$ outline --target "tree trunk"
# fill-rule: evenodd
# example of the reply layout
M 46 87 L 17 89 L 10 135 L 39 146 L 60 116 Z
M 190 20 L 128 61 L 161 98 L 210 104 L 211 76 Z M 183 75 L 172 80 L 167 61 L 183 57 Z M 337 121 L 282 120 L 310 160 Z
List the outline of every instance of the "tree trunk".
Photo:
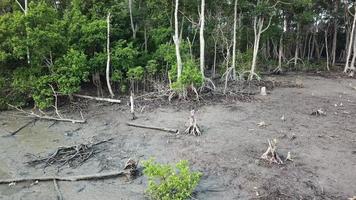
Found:
M 329 29 L 325 30 L 325 43 L 326 49 L 325 47 L 326 52 L 327 66 L 326 66 L 328 71 L 330 71 L 329 64 L 329 59 L 330 61 L 329 56 L 328 41 L 328 30 Z
M 350 67 L 351 72 L 350 72 L 349 76 L 352 77 L 353 77 L 355 72 L 355 68 L 356 52 L 356 37 L 355 35 L 353 46 L 353 55 Z
M 249 79 L 250 80 L 252 80 L 255 73 L 256 64 L 257 60 L 259 46 L 260 34 L 263 24 L 263 19 L 255 17 L 254 18 L 254 35 L 255 35 L 254 39 L 254 43 L 253 56 L 251 68 Z
M 298 66 L 297 65 L 298 56 L 299 50 L 299 37 L 300 25 L 298 22 L 297 27 L 297 33 L 296 46 L 294 60 L 294 67 Z
M 110 80 L 110 12 L 107 17 L 107 60 L 106 73 L 106 77 L 107 85 L 111 98 L 115 97 L 114 96 L 114 94 L 111 87 Z
M 148 44 L 147 29 L 145 24 L 144 31 L 144 40 L 145 52 L 148 52 Z
M 214 41 L 214 57 L 213 64 L 212 77 L 214 78 L 216 75 L 216 69 L 217 55 L 217 39 L 216 41 L 215 37 L 213 37 Z
M 201 8 L 200 25 L 200 68 L 203 79 L 205 76 L 204 72 L 205 64 L 205 41 L 204 37 L 205 19 L 205 0 L 201 0 Z
M 278 61 L 278 69 L 281 70 L 282 68 L 282 62 L 283 46 L 283 32 L 280 38 L 279 45 Z
M 355 13 L 352 27 L 350 36 L 348 49 L 347 54 L 346 62 L 344 70 L 344 74 L 345 73 L 350 69 L 349 61 L 351 56 L 353 44 L 355 38 L 354 34 L 355 30 L 356 18 L 356 5 L 355 8 Z
M 333 1 L 335 2 L 334 9 L 334 18 L 333 35 L 333 40 L 331 56 L 332 65 L 335 66 L 336 61 L 336 57 L 337 41 L 338 25 L 337 15 L 339 6 L 339 0 L 337 0 Z
M 233 36 L 233 50 L 232 55 L 233 53 L 232 58 L 232 67 L 233 79 L 236 80 L 236 65 L 235 67 L 236 63 L 236 45 L 237 41 L 236 43 L 237 26 L 237 0 L 235 0 L 234 11 L 234 19 Z
M 176 52 L 177 64 L 177 79 L 179 79 L 181 75 L 182 71 L 182 62 L 180 52 L 180 43 L 179 34 L 179 30 L 178 25 L 179 27 L 178 20 L 178 14 L 179 0 L 175 0 L 175 11 L 174 15 L 175 21 L 175 34 L 173 38 L 175 45 Z
M 133 39 L 136 39 L 136 35 L 137 29 L 135 26 L 133 19 L 132 8 L 132 0 L 128 0 L 129 8 L 130 19 L 132 32 L 133 36 Z

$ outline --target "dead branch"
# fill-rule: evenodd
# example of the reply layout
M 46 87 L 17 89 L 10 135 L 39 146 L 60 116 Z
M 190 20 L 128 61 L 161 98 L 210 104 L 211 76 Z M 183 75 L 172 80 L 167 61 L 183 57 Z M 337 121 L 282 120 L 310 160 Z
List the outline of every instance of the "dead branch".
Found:
M 12 132 L 11 131 L 8 135 L 2 136 L 5 137 L 14 136 L 15 135 L 23 129 L 25 128 L 32 123 L 33 123 L 38 119 L 34 119 L 32 120 L 20 127 L 16 130 Z
M 113 103 L 121 103 L 121 100 L 108 98 L 95 97 L 84 95 L 77 94 L 73 94 L 73 96 L 81 98 L 90 99 L 90 100 L 103 101 Z
M 58 121 L 66 122 L 77 123 L 86 123 L 86 121 L 83 117 L 82 112 L 81 115 L 82 119 L 80 120 L 70 119 L 58 117 L 58 118 L 50 116 L 47 115 L 43 113 L 41 115 L 33 112 L 27 112 L 22 109 L 17 107 L 10 104 L 7 104 L 8 106 L 13 108 L 25 114 L 29 117 L 35 118 L 43 120 Z
M 8 179 L 0 180 L 0 184 L 7 184 L 17 182 L 15 183 L 30 181 L 54 181 L 52 180 L 61 181 L 75 181 L 92 180 L 96 180 L 100 179 L 111 178 L 124 175 L 127 176 L 131 176 L 131 170 L 123 170 L 121 171 L 116 171 L 105 173 L 100 173 L 88 175 L 82 175 L 65 177 L 59 176 L 54 176 L 34 177 L 30 177 L 20 178 Z
M 272 141 L 268 140 L 269 146 L 267 150 L 260 158 L 268 161 L 272 163 L 281 164 L 283 164 L 283 162 L 279 155 L 278 154 L 276 150 L 277 148 L 277 140 L 275 139 Z
M 195 110 L 192 110 L 191 113 L 190 117 L 189 124 L 188 128 L 183 132 L 186 134 L 188 134 L 196 136 L 200 136 L 202 134 L 198 125 L 197 124 L 195 116 Z
M 136 127 L 141 128 L 156 130 L 167 132 L 177 134 L 179 134 L 179 130 L 175 129 L 164 128 L 162 127 L 158 127 L 143 125 L 135 124 L 131 123 L 127 123 L 128 126 Z

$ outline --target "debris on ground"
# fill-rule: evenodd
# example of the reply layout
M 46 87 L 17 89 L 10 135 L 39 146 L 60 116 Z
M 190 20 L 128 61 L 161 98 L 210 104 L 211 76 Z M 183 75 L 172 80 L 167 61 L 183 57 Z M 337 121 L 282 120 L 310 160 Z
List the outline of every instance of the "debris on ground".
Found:
M 326 112 L 321 109 L 319 109 L 317 110 L 312 112 L 311 115 L 316 116 L 326 116 Z
M 45 168 L 54 165 L 58 167 L 58 169 L 68 164 L 70 167 L 75 168 L 79 166 L 86 161 L 96 154 L 102 151 L 97 146 L 104 143 L 111 141 L 113 138 L 109 138 L 111 139 L 104 140 L 99 142 L 86 144 L 79 144 L 74 146 L 64 147 L 60 147 L 53 153 L 46 157 L 37 157 L 37 159 L 29 161 L 26 163 L 30 166 L 35 166 L 43 164 L 44 169 Z

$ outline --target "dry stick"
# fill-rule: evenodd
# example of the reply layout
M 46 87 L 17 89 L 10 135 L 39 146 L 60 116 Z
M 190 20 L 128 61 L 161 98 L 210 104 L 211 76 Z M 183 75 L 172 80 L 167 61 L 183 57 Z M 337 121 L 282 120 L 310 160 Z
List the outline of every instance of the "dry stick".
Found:
M 141 128 L 156 130 L 163 131 L 171 133 L 179 134 L 179 130 L 175 129 L 172 129 L 160 127 L 149 126 L 136 124 L 131 123 L 127 123 L 128 126 L 136 127 Z
M 15 182 L 18 183 L 18 182 L 35 181 L 54 181 L 52 180 L 61 181 L 78 181 L 87 180 L 102 179 L 115 177 L 125 175 L 129 173 L 129 172 L 122 170 L 124 171 L 116 171 L 104 173 L 100 173 L 88 175 L 82 175 L 65 177 L 61 176 L 54 176 L 34 177 L 28 177 L 22 178 L 6 179 L 0 180 L 0 184 L 7 184 Z
M 15 135 L 23 129 L 29 125 L 37 120 L 38 119 L 33 119 L 35 120 L 32 120 L 22 126 L 16 130 L 12 132 L 9 132 L 11 133 L 2 137 L 5 137 L 14 136 Z
M 99 101 L 104 101 L 112 103 L 121 103 L 121 100 L 106 98 L 95 97 L 84 95 L 77 94 L 73 94 L 73 96 L 81 98 L 83 98 Z
M 63 197 L 61 192 L 58 186 L 56 179 L 53 179 L 54 186 L 57 193 L 57 200 L 63 200 Z
M 27 112 L 17 107 L 10 104 L 7 105 L 27 115 L 29 115 L 29 117 L 32 117 L 44 120 L 60 121 L 64 122 L 79 123 L 86 123 L 86 120 L 85 120 L 82 115 L 82 120 L 78 120 L 62 118 L 58 118 L 45 115 L 40 115 L 36 114 L 33 112 Z

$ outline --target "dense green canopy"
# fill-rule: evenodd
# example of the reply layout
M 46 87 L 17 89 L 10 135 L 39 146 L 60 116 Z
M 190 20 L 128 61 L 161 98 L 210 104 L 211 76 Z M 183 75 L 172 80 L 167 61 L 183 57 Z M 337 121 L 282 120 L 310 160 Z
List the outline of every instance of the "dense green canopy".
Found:
M 199 86 L 205 81 L 199 74 L 199 30 L 201 8 L 200 1 L 179 0 L 179 27 L 181 43 L 180 47 L 183 63 L 183 71 L 181 80 L 177 80 L 175 50 L 173 41 L 175 0 L 132 0 L 131 13 L 130 12 L 129 0 L 28 0 L 28 9 L 25 8 L 25 0 L 1 0 L 0 5 L 0 105 L 5 106 L 7 101 L 19 105 L 26 105 L 33 100 L 39 108 L 47 108 L 53 104 L 53 90 L 64 96 L 79 92 L 84 84 L 94 84 L 98 91 L 107 88 L 97 82 L 105 82 L 105 72 L 107 61 L 107 15 L 111 12 L 110 25 L 110 46 L 111 50 L 110 71 L 111 83 L 116 94 L 124 94 L 130 90 L 138 92 L 150 88 L 151 82 L 160 81 L 172 84 L 172 88 L 180 88 L 192 84 Z M 237 0 L 237 10 L 236 73 L 243 75 L 251 66 L 255 37 L 254 20 L 263 21 L 262 27 L 267 29 L 262 34 L 259 42 L 256 72 L 271 71 L 278 67 L 284 70 L 324 70 L 329 62 L 334 66 L 339 62 L 345 62 L 352 35 L 351 31 L 355 4 L 351 1 L 329 0 Z M 206 77 L 222 76 L 233 61 L 231 56 L 234 30 L 234 0 L 206 0 L 205 13 L 205 71 Z

